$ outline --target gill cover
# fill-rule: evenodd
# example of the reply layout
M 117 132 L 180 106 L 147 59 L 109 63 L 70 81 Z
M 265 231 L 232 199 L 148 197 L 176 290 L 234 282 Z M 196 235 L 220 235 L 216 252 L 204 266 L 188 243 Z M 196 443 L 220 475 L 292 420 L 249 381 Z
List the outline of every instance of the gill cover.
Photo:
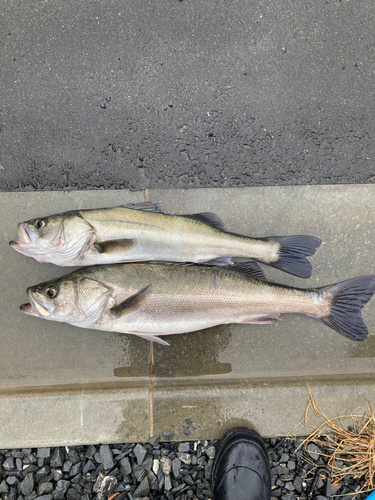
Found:
M 101 318 L 104 313 L 113 305 L 114 300 L 111 296 L 111 289 L 97 281 L 86 277 L 77 279 L 74 283 L 75 291 L 75 303 L 77 307 L 77 316 L 72 321 L 66 320 L 71 324 L 77 326 L 86 328 L 89 327 Z

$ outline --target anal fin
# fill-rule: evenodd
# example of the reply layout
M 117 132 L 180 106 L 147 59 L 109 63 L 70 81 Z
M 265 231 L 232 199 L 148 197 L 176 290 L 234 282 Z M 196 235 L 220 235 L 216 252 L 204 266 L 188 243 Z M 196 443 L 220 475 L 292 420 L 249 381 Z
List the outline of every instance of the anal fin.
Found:
M 232 258 L 226 257 L 221 257 L 219 258 L 203 262 L 200 263 L 209 266 L 218 266 L 216 267 L 223 266 L 233 266 L 234 264 L 231 259 Z
M 119 304 L 111 308 L 109 312 L 114 319 L 117 319 L 124 316 L 136 311 L 141 308 L 147 296 L 147 291 L 151 285 L 148 286 L 137 292 Z
M 257 317 L 253 317 L 246 319 L 240 323 L 244 324 L 272 324 L 276 321 L 280 321 L 280 317 L 279 319 L 280 314 L 268 314 L 270 315 L 265 315 Z

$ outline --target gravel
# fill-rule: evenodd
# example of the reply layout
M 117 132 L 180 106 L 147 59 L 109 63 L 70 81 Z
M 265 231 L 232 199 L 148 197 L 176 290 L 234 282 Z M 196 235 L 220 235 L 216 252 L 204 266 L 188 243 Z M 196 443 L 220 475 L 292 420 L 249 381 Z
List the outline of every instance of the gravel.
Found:
M 215 440 L 211 441 L 160 442 L 160 436 L 155 436 L 147 443 L 143 443 L 11 450 L 0 450 L 0 500 L 88 500 L 92 499 L 131 500 L 138 498 L 153 500 L 208 500 L 212 498 L 211 477 L 214 459 L 219 442 Z M 306 452 L 302 449 L 296 450 L 301 443 L 300 439 L 272 438 L 264 441 L 268 450 L 271 468 L 272 500 L 307 500 L 317 467 L 324 467 L 325 463 L 320 453 L 325 452 L 310 443 Z M 342 484 L 334 488 L 332 493 L 340 496 L 345 500 L 351 500 L 360 488 L 360 483 L 351 476 L 347 476 Z M 324 500 L 326 493 L 326 481 L 319 478 L 313 497 L 320 496 L 320 500 Z M 363 500 L 368 493 L 357 495 L 357 500 Z

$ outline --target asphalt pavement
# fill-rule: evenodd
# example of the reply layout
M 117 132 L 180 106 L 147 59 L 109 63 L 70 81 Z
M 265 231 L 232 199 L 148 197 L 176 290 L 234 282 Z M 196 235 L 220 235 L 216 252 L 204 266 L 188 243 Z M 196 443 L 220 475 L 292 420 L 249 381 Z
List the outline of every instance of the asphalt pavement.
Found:
M 63 0 L 3 0 L 0 12 L 0 189 L 6 191 L 20 190 L 117 189 L 216 187 L 374 182 L 375 92 L 374 10 L 372 1 L 328 0 L 292 1 L 158 0 L 67 1 Z

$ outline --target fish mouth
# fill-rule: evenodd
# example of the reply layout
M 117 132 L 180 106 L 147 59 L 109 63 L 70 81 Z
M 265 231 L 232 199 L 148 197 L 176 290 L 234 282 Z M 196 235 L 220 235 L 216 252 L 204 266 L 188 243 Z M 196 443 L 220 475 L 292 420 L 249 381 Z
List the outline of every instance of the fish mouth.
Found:
M 20 306 L 20 310 L 26 314 L 31 316 L 38 317 L 40 317 L 39 316 L 30 303 L 25 303 Z
M 40 300 L 36 300 L 33 296 L 31 291 L 29 289 L 27 293 L 30 303 L 25 303 L 20 306 L 21 311 L 29 315 L 44 318 L 48 317 L 51 313 L 49 305 Z
M 24 245 L 28 245 L 30 244 L 37 239 L 38 236 L 37 233 L 30 229 L 31 228 L 26 227 L 24 223 L 19 223 L 17 227 L 18 234 L 19 238 L 18 240 L 14 240 L 9 242 L 10 246 L 17 250 L 20 246 Z

